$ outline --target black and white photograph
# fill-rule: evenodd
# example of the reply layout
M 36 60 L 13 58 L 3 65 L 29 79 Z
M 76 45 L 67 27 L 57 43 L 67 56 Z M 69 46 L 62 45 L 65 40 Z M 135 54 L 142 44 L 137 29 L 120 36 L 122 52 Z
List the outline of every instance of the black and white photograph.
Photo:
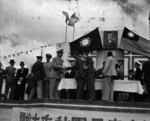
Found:
M 150 121 L 150 0 L 0 0 L 0 121 Z

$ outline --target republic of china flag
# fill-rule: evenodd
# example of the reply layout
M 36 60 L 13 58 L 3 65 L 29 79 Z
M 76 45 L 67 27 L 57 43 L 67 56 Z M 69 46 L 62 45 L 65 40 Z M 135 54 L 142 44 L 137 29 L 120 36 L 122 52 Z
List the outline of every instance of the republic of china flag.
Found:
M 88 51 L 89 52 L 95 50 L 101 50 L 102 48 L 101 38 L 99 32 L 98 28 L 96 28 L 96 29 L 85 35 L 74 41 L 70 43 L 70 49 L 72 53 L 75 49 L 76 50 L 80 52 Z
M 150 57 L 150 41 L 136 34 L 127 28 L 125 27 L 123 31 L 123 32 L 119 48 L 125 50 L 139 54 L 141 54 L 141 55 Z

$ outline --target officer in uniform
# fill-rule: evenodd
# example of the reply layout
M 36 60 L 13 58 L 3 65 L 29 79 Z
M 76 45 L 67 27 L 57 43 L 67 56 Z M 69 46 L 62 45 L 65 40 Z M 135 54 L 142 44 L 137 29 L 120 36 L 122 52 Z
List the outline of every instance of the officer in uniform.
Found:
M 83 52 L 83 57 L 85 60 L 84 71 L 85 69 L 86 84 L 88 95 L 88 100 L 94 100 L 96 98 L 95 93 L 95 82 L 94 84 L 95 80 L 95 76 L 96 70 L 94 67 L 94 61 L 91 59 L 93 58 L 88 56 L 88 52 Z

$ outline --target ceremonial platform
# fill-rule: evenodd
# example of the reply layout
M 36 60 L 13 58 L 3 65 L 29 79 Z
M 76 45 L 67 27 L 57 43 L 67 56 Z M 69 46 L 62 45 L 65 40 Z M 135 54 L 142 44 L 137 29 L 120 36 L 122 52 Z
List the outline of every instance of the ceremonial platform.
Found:
M 0 104 L 0 121 L 150 121 L 150 103 L 146 103 L 124 102 L 114 102 L 94 101 L 90 101 L 84 100 L 86 101 L 70 100 L 54 100 L 46 99 L 44 100 L 40 100 L 20 101 L 1 101 Z

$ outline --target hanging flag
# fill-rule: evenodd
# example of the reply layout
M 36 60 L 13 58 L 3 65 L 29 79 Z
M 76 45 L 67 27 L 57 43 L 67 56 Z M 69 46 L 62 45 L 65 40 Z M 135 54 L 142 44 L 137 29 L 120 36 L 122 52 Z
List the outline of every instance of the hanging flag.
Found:
M 63 49 L 64 51 L 66 49 L 64 45 L 66 44 L 63 42 L 61 43 L 57 43 L 56 46 L 56 51 Z
M 77 23 L 79 21 L 79 17 L 76 16 L 76 13 L 74 13 L 74 15 L 73 13 L 71 17 L 70 17 L 68 25 L 70 26 L 74 26 L 76 22 Z
M 62 47 L 62 43 L 57 43 L 56 46 L 58 47 Z
M 119 48 L 125 50 L 139 54 L 141 54 L 141 55 L 150 57 L 150 41 L 136 34 L 127 28 L 125 27 L 123 31 L 123 32 Z
M 8 58 L 12 57 L 10 56 L 12 55 L 8 55 Z
M 20 54 L 23 54 L 23 52 L 20 52 Z
M 26 51 L 26 54 L 28 54 L 28 51 Z
M 69 20 L 69 14 L 67 12 L 63 11 L 61 12 L 65 15 L 66 19 L 65 22 L 67 23 Z
M 20 56 L 20 53 L 17 53 L 17 56 Z
M 15 57 L 15 54 L 12 54 L 13 57 Z
M 4 59 L 7 59 L 7 56 L 4 56 Z
M 43 49 L 41 49 L 41 56 L 43 56 Z
M 71 52 L 74 50 L 81 51 L 79 52 L 90 51 L 88 52 L 95 50 L 101 50 L 102 48 L 101 38 L 99 32 L 98 28 L 97 27 L 96 29 L 85 35 L 74 41 L 70 43 L 70 48 Z

